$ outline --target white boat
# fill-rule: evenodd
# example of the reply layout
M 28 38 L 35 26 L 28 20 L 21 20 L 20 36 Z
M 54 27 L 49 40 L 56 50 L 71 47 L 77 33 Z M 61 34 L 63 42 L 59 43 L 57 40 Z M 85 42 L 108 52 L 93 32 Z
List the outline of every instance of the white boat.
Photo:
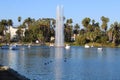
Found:
M 10 45 L 10 48 L 8 49 L 13 50 L 18 50 L 19 48 L 15 43 L 14 45 Z
M 93 45 L 90 47 L 95 47 Z
M 29 44 L 28 47 L 29 49 L 31 46 L 31 44 Z
M 100 51 L 102 51 L 104 49 L 102 48 L 96 48 Z
M 86 44 L 84 47 L 86 48 L 90 48 L 91 47 Z
M 70 47 L 67 43 L 65 47 L 67 49 L 69 49 Z
M 51 43 L 50 46 L 51 47 L 53 47 L 55 45 Z

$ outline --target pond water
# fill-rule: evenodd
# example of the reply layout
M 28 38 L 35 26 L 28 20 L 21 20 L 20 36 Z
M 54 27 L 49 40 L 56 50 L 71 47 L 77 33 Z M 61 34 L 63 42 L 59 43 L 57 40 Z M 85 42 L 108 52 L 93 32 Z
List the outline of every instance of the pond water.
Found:
M 75 46 L 71 46 L 71 48 L 69 49 L 61 48 L 57 48 L 45 46 L 33 46 L 29 48 L 25 46 L 22 46 L 21 45 L 20 50 L 6 50 L 0 49 L 0 64 L 9 66 L 20 73 L 21 74 L 32 80 L 120 80 L 120 48 L 103 48 L 103 51 L 100 51 L 96 48 L 89 48 L 87 49 L 83 47 Z

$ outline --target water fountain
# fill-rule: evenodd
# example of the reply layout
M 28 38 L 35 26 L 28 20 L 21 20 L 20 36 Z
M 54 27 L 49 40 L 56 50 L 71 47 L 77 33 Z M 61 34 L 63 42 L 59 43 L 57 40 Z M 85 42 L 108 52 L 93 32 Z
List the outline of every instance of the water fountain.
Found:
M 57 6 L 57 12 L 56 19 L 56 23 L 55 36 L 55 46 L 58 47 L 64 47 L 64 30 L 63 17 L 63 6 Z

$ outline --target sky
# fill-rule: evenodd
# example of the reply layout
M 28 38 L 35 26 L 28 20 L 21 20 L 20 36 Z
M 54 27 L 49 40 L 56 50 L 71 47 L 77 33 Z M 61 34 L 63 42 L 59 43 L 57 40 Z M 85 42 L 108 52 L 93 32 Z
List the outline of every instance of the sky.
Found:
M 84 19 L 82 18 L 88 17 L 95 20 L 95 21 L 100 23 L 101 25 L 101 19 L 100 21 L 101 16 L 104 16 L 109 18 L 110 20 L 109 24 L 111 24 L 115 22 L 116 21 L 120 22 L 120 0 L 0 0 L 0 20 L 3 19 L 12 19 L 14 24 L 12 25 L 17 25 L 19 24 L 17 19 L 19 15 L 20 16 L 22 17 L 22 21 L 27 18 L 29 17 L 37 19 L 42 18 L 56 18 L 56 9 L 57 5 L 63 5 L 64 9 L 64 15 L 66 18 L 67 19 L 72 18 L 73 20 L 73 24 L 77 24 L 76 23 L 80 24 L 80 26 L 82 26 L 81 21 Z

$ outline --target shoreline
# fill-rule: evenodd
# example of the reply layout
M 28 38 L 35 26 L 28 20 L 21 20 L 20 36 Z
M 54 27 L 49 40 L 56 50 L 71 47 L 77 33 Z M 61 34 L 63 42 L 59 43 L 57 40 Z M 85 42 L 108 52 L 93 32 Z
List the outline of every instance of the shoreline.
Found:
M 43 43 L 45 44 L 39 43 L 13 43 L 9 44 L 4 43 L 0 44 L 0 47 L 6 45 L 12 45 L 17 44 L 19 46 L 50 46 L 51 43 Z M 87 43 L 87 45 L 97 47 L 102 47 L 115 48 L 120 48 L 120 45 L 116 46 L 114 45 L 116 44 L 108 44 L 94 43 L 95 44 L 91 43 Z M 81 45 L 79 45 L 72 43 L 63 43 L 65 44 L 69 44 L 71 46 L 85 46 L 85 44 Z M 53 42 L 52 44 L 54 44 Z

